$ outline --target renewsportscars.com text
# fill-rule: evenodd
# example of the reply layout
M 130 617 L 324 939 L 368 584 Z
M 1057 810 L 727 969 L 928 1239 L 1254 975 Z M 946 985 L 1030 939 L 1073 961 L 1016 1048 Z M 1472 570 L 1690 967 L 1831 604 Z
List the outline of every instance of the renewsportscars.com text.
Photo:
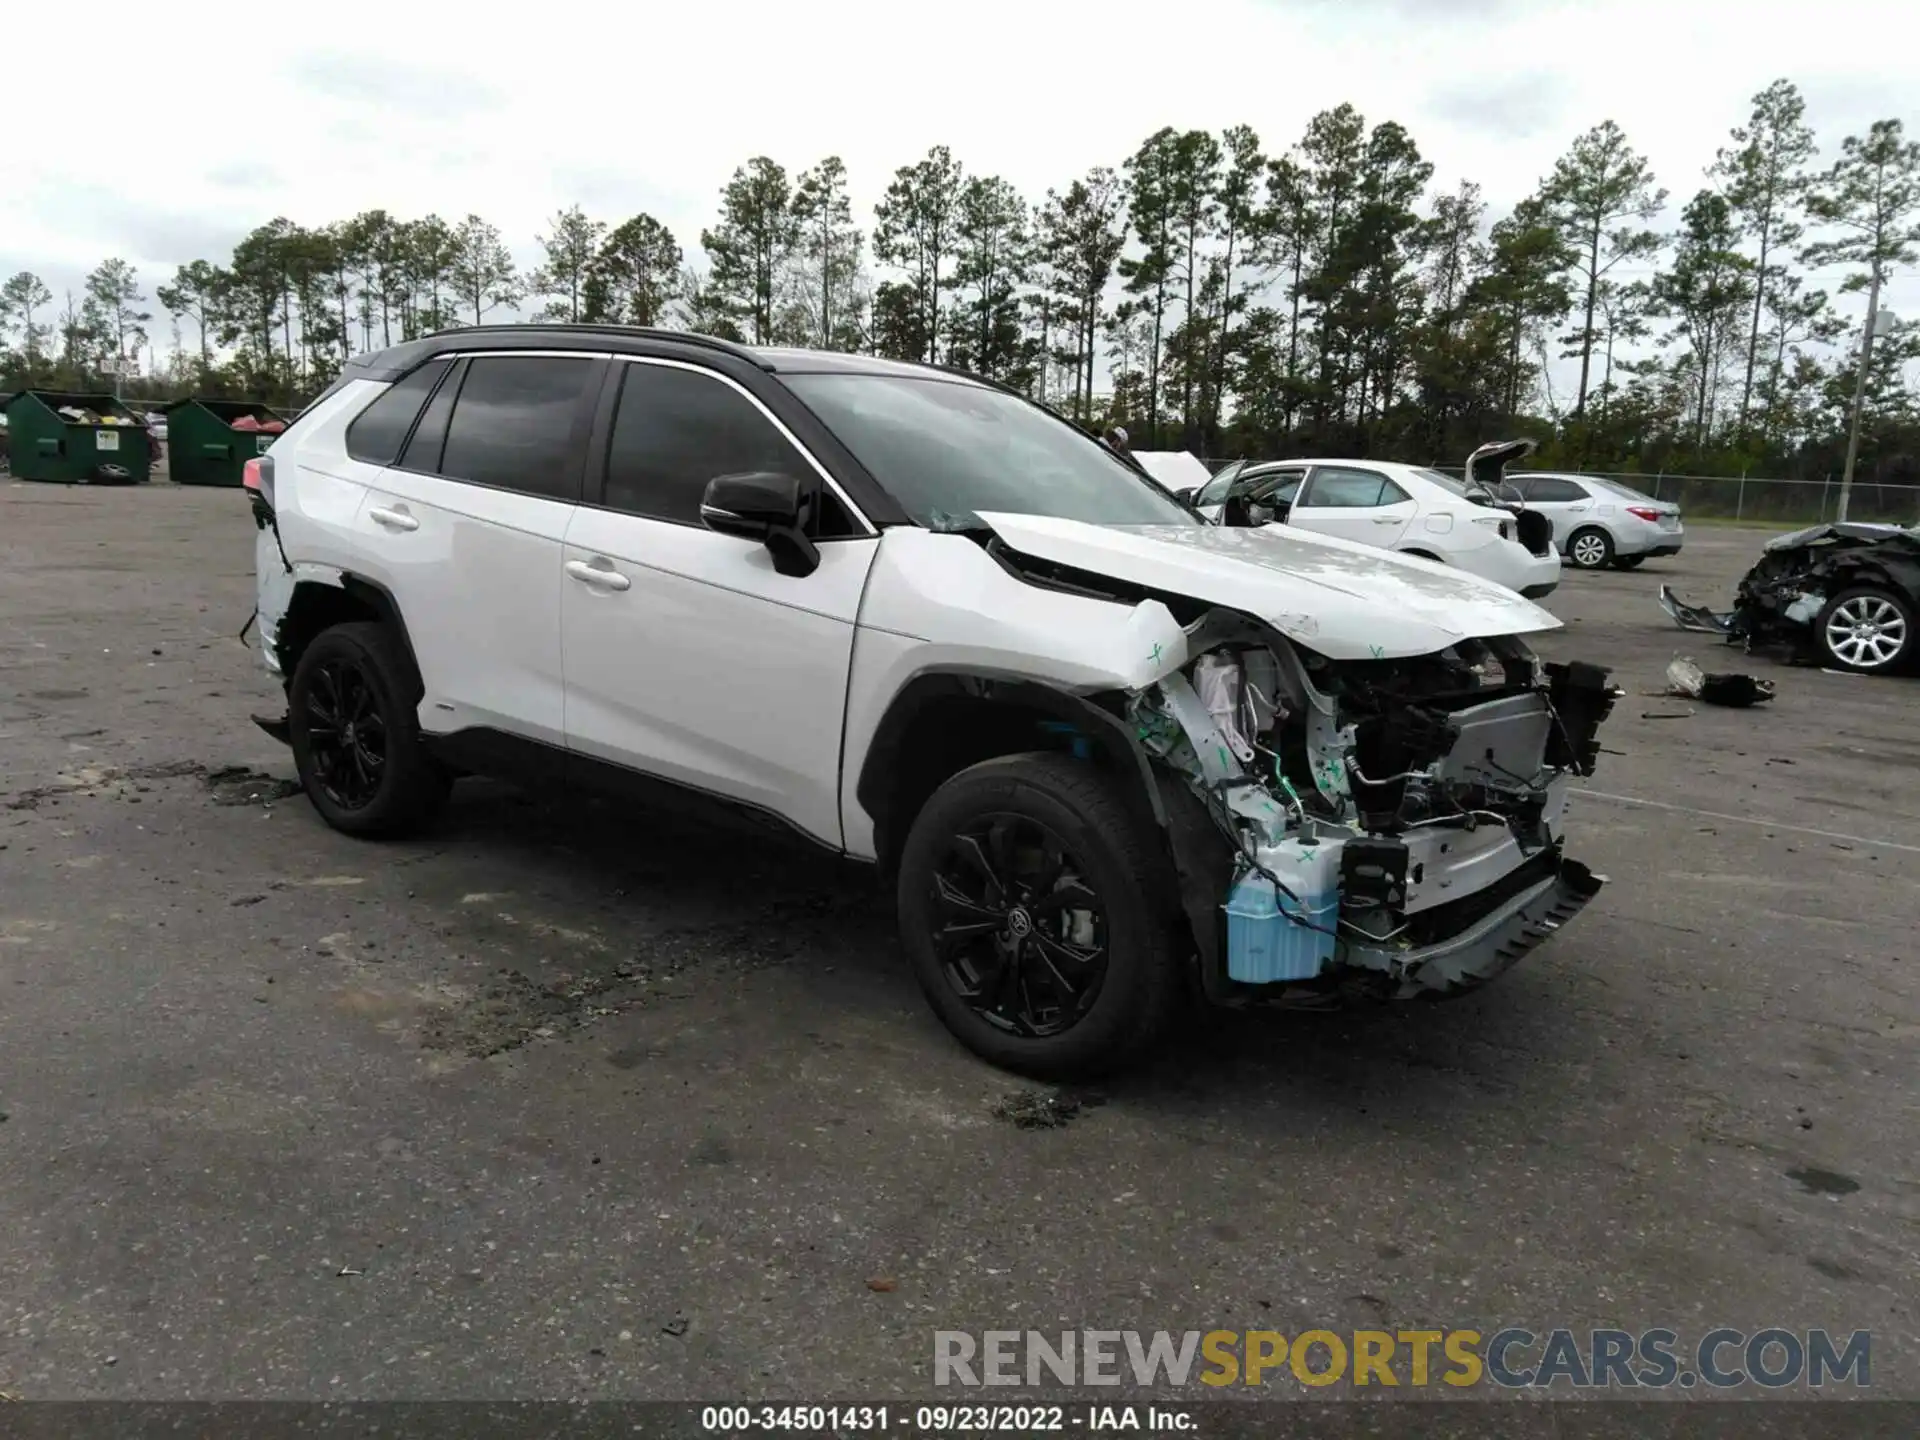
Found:
M 1475 1330 L 1307 1330 L 1291 1337 L 1275 1331 L 935 1331 L 934 1382 L 941 1387 L 1061 1386 L 1216 1387 L 1266 1385 L 1452 1387 L 1619 1389 L 1871 1386 L 1871 1331 L 1853 1331 L 1842 1337 L 1823 1329 L 1710 1330 L 1688 1344 L 1673 1330 L 1553 1329 L 1540 1333 L 1508 1327 L 1487 1335 Z

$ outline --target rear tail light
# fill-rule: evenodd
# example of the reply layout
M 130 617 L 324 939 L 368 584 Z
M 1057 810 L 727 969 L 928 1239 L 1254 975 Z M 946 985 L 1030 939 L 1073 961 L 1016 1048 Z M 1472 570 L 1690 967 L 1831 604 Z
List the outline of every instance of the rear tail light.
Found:
M 257 516 L 263 520 L 272 517 L 274 494 L 273 461 L 269 455 L 247 460 L 243 467 L 243 485 L 249 495 Z
M 1511 527 L 1508 521 L 1497 516 L 1483 516 L 1474 518 L 1474 523 L 1494 528 L 1501 539 L 1511 539 Z
M 1628 506 L 1626 512 L 1648 522 L 1658 522 L 1663 512 L 1649 507 L 1639 506 Z

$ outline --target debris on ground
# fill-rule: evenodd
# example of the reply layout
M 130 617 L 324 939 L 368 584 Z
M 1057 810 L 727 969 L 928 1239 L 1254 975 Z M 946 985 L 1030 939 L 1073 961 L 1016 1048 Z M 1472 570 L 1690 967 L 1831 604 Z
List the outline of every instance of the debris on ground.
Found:
M 890 1293 L 897 1289 L 897 1280 L 892 1277 L 885 1276 L 868 1278 L 866 1285 L 869 1290 L 879 1293 Z
M 1082 1101 L 1060 1093 L 1025 1090 L 1010 1093 L 994 1104 L 991 1111 L 994 1117 L 1025 1130 L 1061 1128 L 1072 1122 L 1082 1110 Z
M 234 807 L 252 804 L 267 804 L 299 794 L 302 788 L 297 781 L 278 779 L 247 767 L 227 767 L 206 772 L 204 782 L 212 793 L 212 802 L 218 806 Z
M 1771 700 L 1775 694 L 1775 684 L 1743 673 L 1733 672 L 1706 673 L 1690 658 L 1680 657 L 1671 662 L 1667 670 L 1667 694 L 1733 708 L 1745 708 Z

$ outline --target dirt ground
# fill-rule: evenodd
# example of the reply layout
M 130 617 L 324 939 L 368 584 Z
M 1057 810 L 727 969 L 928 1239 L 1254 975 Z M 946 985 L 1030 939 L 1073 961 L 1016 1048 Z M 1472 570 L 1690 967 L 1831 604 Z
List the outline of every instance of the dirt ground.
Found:
M 1568 623 L 1539 648 L 1614 665 L 1629 691 L 1603 735 L 1609 754 L 1575 805 L 1572 851 L 1613 880 L 1588 911 L 1495 987 L 1460 1003 L 1320 1017 L 1233 1014 L 1202 1019 L 1141 1074 L 1058 1101 L 972 1060 L 935 1023 L 899 959 L 888 907 L 863 874 L 760 833 L 466 785 L 438 833 L 415 844 L 361 845 L 326 830 L 289 783 L 289 756 L 247 721 L 277 698 L 236 636 L 251 610 L 251 524 L 235 491 L 66 489 L 0 482 L 0 1390 L 22 1397 L 866 1397 L 927 1391 L 936 1329 L 1620 1326 L 1872 1329 L 1875 1391 L 1920 1396 L 1915 1310 L 1920 1270 L 1920 771 L 1915 680 L 1867 680 L 1751 662 L 1780 685 L 1772 707 L 1733 713 L 1644 696 L 1677 652 L 1716 666 L 1740 658 L 1670 627 L 1652 600 L 1660 581 L 1722 604 L 1764 536 L 1701 526 L 1682 555 L 1630 573 L 1570 574 L 1547 605 Z

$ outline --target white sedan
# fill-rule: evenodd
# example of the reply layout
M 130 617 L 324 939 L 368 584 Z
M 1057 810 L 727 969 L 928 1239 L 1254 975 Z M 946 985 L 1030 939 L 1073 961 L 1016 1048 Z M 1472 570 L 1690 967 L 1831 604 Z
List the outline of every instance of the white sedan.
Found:
M 1521 517 L 1486 490 L 1432 469 L 1390 462 L 1310 459 L 1228 465 L 1188 498 L 1190 503 L 1215 523 L 1244 524 L 1274 521 L 1452 565 L 1536 599 L 1551 593 L 1560 582 L 1561 562 L 1546 525 L 1528 526 L 1535 549 L 1520 542 Z

